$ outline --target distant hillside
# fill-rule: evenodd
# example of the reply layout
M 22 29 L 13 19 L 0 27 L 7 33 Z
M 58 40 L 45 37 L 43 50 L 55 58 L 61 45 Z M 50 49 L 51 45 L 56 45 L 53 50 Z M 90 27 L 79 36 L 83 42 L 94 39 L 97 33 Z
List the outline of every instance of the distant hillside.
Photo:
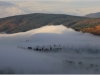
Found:
M 94 28 L 96 26 L 100 25 L 100 19 L 98 18 L 99 19 L 94 19 L 82 17 L 74 16 L 59 14 L 44 14 L 37 13 L 33 14 L 21 15 L 4 18 L 1 18 L 0 21 L 0 32 L 12 33 L 23 32 L 33 29 L 41 27 L 45 25 L 56 25 L 63 24 L 65 26 L 70 27 L 77 31 L 81 31 L 79 30 L 83 31 L 83 29 L 90 28 Z M 95 33 L 97 32 L 93 33 L 93 34 L 97 34 Z M 93 32 L 88 32 L 90 33 L 91 33 Z M 87 32 L 89 31 L 85 31 Z
M 85 17 L 96 18 L 100 18 L 100 12 L 96 13 L 92 13 L 85 16 Z

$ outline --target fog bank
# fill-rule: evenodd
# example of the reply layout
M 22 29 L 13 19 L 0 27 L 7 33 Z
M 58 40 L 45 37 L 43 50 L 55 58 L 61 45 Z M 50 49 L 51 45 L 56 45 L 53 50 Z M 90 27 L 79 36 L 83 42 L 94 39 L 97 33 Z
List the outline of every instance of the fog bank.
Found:
M 99 36 L 95 36 L 91 34 L 87 33 L 77 32 L 70 28 L 67 28 L 62 25 L 57 25 L 59 26 L 50 25 L 52 26 L 46 26 L 36 29 L 31 30 L 26 32 L 22 32 L 14 34 L 0 34 L 0 49 L 1 47 L 0 54 L 0 61 L 1 59 L 0 66 L 1 66 L 0 68 L 1 70 L 5 70 L 7 73 L 7 68 L 9 69 L 8 67 L 12 68 L 15 72 L 16 73 L 24 73 L 41 74 L 66 74 L 70 73 L 73 74 L 82 73 L 80 74 L 87 73 L 100 73 L 100 63 L 99 59 L 100 57 L 99 53 L 100 49 L 100 38 Z M 29 50 L 26 48 L 30 46 L 34 48 L 35 47 L 38 45 L 39 46 L 52 46 L 56 45 L 58 46 L 60 44 L 62 48 L 62 50 L 58 52 L 49 52 Z M 75 64 L 68 64 L 66 60 L 75 62 Z M 82 65 L 77 64 L 82 61 Z M 94 67 L 91 67 L 90 63 L 94 65 Z M 17 47 L 19 46 L 23 47 L 21 48 Z M 24 48 L 26 49 L 23 49 Z M 91 52 L 92 51 L 94 52 Z

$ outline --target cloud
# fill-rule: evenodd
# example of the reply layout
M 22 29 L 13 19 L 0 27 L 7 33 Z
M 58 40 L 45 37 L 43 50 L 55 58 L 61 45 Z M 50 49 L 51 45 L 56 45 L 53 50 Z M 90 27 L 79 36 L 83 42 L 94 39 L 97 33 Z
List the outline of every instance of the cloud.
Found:
M 15 6 L 12 4 L 7 2 L 1 1 L 0 2 L 0 6 Z
M 19 1 L 15 0 L 13 1 L 9 0 L 5 0 L 8 1 L 9 1 L 13 3 L 13 5 L 15 4 L 16 6 L 14 7 L 20 8 L 18 9 L 24 12 L 25 13 L 29 13 L 27 14 L 32 13 L 56 13 L 54 14 L 58 13 L 56 14 L 60 13 L 63 14 L 76 15 L 81 16 L 91 13 L 99 12 L 100 11 L 99 9 L 100 5 L 99 3 L 100 1 L 98 0 L 80 0 L 82 1 L 78 0 L 47 0 L 49 1 L 45 0 L 33 0 L 35 1 L 31 0 L 26 1 L 28 0 L 19 0 L 21 1 L 17 0 Z M 10 4 L 11 7 L 12 5 L 11 3 L 7 3 L 7 1 L 4 5 L 4 1 L 2 4 L 0 1 L 1 5 L 0 3 L 1 6 L 6 6 Z M 77 9 L 81 11 L 81 12 L 75 10 Z
M 0 18 L 11 16 L 17 15 L 26 14 L 26 12 L 20 8 L 15 5 L 8 2 L 6 2 L 0 1 Z
M 58 1 L 31 1 L 27 2 L 21 2 L 18 4 L 16 5 L 19 7 L 25 10 L 26 10 L 30 13 L 50 13 L 63 14 L 68 14 L 72 15 L 72 14 L 69 13 L 73 13 L 73 14 L 74 16 L 75 14 L 74 13 L 77 13 L 75 12 L 73 12 L 73 11 L 69 9 L 70 10 L 64 10 L 69 7 L 65 5 L 67 4 L 65 3 L 61 3 Z
M 68 2 L 77 1 L 79 0 L 58 0 L 61 2 Z
M 12 3 L 6 2 L 0 2 L 0 7 L 1 5 L 0 9 L 1 11 L 0 15 L 1 13 L 1 18 L 4 17 L 16 15 L 23 14 L 27 13 L 25 14 L 36 13 L 50 13 L 61 14 L 65 14 L 74 15 L 81 16 L 85 15 L 89 13 L 93 13 L 98 12 L 100 11 L 99 8 L 100 5 L 99 4 L 100 1 L 96 0 L 95 1 L 93 0 L 92 1 L 88 0 L 80 0 L 82 1 L 78 0 L 47 0 L 49 1 L 45 0 L 33 0 L 35 1 L 31 0 L 26 1 L 28 0 L 24 0 L 20 1 L 9 1 Z M 79 10 L 81 11 L 77 11 L 77 9 Z M 13 12 L 10 11 L 12 10 Z M 6 10 L 3 10 L 4 9 Z
M 19 73 L 30 74 L 30 73 L 37 74 L 71 74 L 87 74 L 87 73 L 91 74 L 100 73 L 100 71 L 95 71 L 98 69 L 99 69 L 100 69 L 99 65 L 100 61 L 99 62 L 100 54 L 100 53 L 96 54 L 92 54 L 91 51 L 89 52 L 85 52 L 89 50 L 100 50 L 100 40 L 99 36 L 95 36 L 91 34 L 87 33 L 77 32 L 70 28 L 67 28 L 62 25 L 57 25 L 59 26 L 50 25 L 52 26 L 46 26 L 36 29 L 25 32 L 18 33 L 14 34 L 0 34 L 0 49 L 1 47 L 0 54 L 0 68 L 2 71 L 3 69 L 5 73 L 7 69 L 8 71 L 10 70 L 6 68 L 8 67 L 12 68 L 15 72 L 15 73 Z M 29 50 L 26 48 L 30 46 L 34 48 L 38 45 L 41 46 L 50 46 L 50 44 L 53 48 L 54 44 L 57 45 L 59 45 L 60 44 L 63 49 L 61 51 L 57 52 L 45 52 L 30 50 Z M 66 60 L 75 62 L 75 64 L 68 64 Z M 88 67 L 91 67 L 90 64 L 97 65 L 97 67 L 93 66 L 95 67 L 90 68 Z M 81 51 L 82 49 L 82 52 L 77 53 L 77 50 Z M 82 65 L 79 65 L 78 62 L 82 62 Z M 19 46 L 22 46 L 22 48 L 17 47 Z M 90 69 L 88 71 L 87 68 L 89 68 Z M 29 40 L 29 42 L 25 41 L 28 40 Z
M 55 13 L 61 11 L 61 13 L 68 14 L 73 13 L 73 15 L 82 15 L 80 16 L 93 12 L 97 12 L 100 10 L 96 8 L 100 7 L 99 6 L 99 3 L 100 1 L 96 0 L 91 0 L 93 1 L 89 0 L 80 0 L 82 1 L 78 0 L 52 0 L 54 1 L 50 0 L 46 1 L 47 0 L 37 0 L 39 1 L 36 0 L 32 1 L 28 1 L 24 2 L 26 1 L 22 2 L 24 1 L 18 3 L 19 7 L 24 8 L 22 9 L 28 10 L 30 13 L 39 12 L 37 13 L 45 11 L 49 11 L 49 14 L 51 12 Z M 75 10 L 78 9 L 82 11 L 80 12 Z M 82 10 L 86 8 L 89 10 Z M 91 11 L 91 9 L 92 9 L 94 11 Z M 91 8 L 95 8 L 93 9 Z

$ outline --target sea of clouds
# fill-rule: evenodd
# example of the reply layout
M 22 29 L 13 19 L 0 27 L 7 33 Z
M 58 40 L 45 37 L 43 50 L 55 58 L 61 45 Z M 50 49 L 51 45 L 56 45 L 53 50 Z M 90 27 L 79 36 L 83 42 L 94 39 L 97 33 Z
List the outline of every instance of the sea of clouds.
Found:
M 100 60 L 99 62 L 100 57 L 99 52 L 95 54 L 87 52 L 89 51 L 87 50 L 100 50 L 100 36 L 95 36 L 91 34 L 87 33 L 77 32 L 70 28 L 68 28 L 62 25 L 58 25 L 56 26 L 52 25 L 48 25 L 40 28 L 31 30 L 26 32 L 22 32 L 13 34 L 0 34 L 0 72 L 8 73 L 10 71 L 16 73 L 22 73 L 26 74 L 30 73 L 35 74 L 70 74 L 68 73 L 75 74 L 80 73 L 82 74 L 87 73 L 91 74 L 92 73 L 100 73 Z M 30 46 L 34 48 L 35 47 L 38 45 L 39 46 L 52 46 L 57 45 L 58 47 L 59 43 L 62 48 L 62 50 L 58 52 L 49 52 L 29 50 L 26 48 Z M 69 64 L 65 61 L 67 60 L 69 61 L 73 61 L 75 62 L 74 66 L 73 64 Z M 82 62 L 82 65 L 79 65 L 78 62 Z M 93 64 L 93 67 L 90 66 L 90 64 Z M 19 46 L 21 47 L 23 48 L 19 48 Z

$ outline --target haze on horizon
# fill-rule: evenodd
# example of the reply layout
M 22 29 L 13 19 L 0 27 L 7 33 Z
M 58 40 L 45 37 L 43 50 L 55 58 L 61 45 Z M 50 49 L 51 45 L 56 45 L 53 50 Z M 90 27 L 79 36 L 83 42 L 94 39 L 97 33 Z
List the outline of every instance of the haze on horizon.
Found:
M 5 15 L 9 16 L 11 15 L 8 14 L 12 14 L 11 16 L 16 15 L 23 14 L 38 13 L 47 13 L 62 14 L 67 14 L 71 15 L 82 16 L 92 13 L 100 12 L 100 8 L 99 10 L 100 4 L 100 0 L 28 0 L 28 1 L 26 0 L 0 0 L 0 11 L 1 9 L 0 14 L 0 16 L 3 15 L 7 14 Z M 8 5 L 7 3 L 4 3 L 4 2 L 8 2 Z M 11 7 L 9 4 L 9 3 L 11 3 Z M 5 17 L 7 16 L 3 16 Z M 3 1 L 3 3 L 2 2 Z

